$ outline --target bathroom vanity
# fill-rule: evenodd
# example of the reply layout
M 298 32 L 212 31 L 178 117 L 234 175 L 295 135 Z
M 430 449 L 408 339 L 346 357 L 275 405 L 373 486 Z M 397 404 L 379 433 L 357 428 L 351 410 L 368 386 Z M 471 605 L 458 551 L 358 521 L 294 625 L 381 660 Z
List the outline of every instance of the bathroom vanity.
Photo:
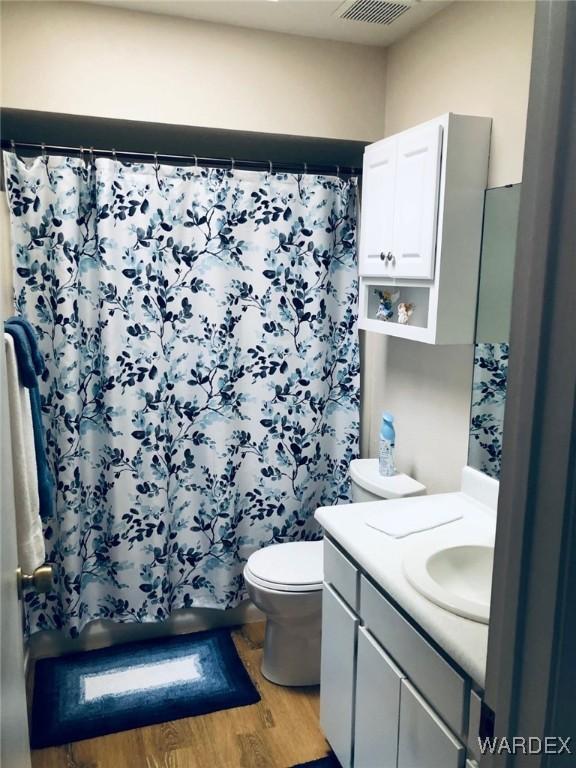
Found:
M 473 768 L 478 757 L 477 743 L 487 650 L 488 624 L 464 618 L 433 603 L 414 588 L 404 574 L 404 563 L 425 544 L 450 546 L 465 543 L 493 544 L 495 520 L 491 506 L 463 491 L 459 493 L 356 505 L 352 514 L 350 505 L 319 509 L 315 515 L 325 530 L 321 692 L 321 726 L 343 768 Z M 367 526 L 366 521 L 379 508 L 397 509 L 399 515 L 411 504 L 425 505 L 439 501 L 460 506 L 463 517 L 458 521 L 397 540 Z

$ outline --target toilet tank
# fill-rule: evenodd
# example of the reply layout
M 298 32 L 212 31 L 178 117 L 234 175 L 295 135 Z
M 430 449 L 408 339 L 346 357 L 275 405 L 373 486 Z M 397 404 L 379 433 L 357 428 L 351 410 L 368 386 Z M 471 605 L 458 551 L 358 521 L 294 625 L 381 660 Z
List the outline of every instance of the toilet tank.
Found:
M 350 475 L 352 483 L 352 503 L 375 501 L 387 499 L 396 499 L 411 496 L 424 495 L 427 487 L 405 474 L 398 474 L 388 477 L 380 476 L 378 459 L 355 459 L 350 464 Z
M 359 484 L 352 479 L 351 491 L 352 501 L 354 503 L 375 501 L 380 500 L 385 497 L 374 494 L 364 488 Z

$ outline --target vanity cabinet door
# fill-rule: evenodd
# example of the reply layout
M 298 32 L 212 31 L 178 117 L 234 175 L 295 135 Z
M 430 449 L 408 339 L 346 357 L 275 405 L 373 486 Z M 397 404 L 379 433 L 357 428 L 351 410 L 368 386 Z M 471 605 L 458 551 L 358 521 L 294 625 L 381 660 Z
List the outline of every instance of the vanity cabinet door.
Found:
M 343 768 L 351 768 L 352 759 L 355 675 L 356 637 L 359 620 L 329 586 L 325 584 L 323 590 L 322 617 L 321 685 L 320 694 L 320 720 L 323 731 L 335 754 Z
M 397 768 L 401 681 L 404 675 L 365 629 L 361 627 L 358 633 L 355 722 L 354 755 L 354 768 Z
M 404 679 L 401 684 L 399 742 L 397 768 L 464 768 L 467 751 L 412 686 Z
M 397 278 L 433 279 L 434 275 L 442 140 L 442 125 L 431 124 L 403 133 L 398 138 L 397 147 L 396 178 L 394 208 L 394 237 L 392 249 L 391 274 Z
M 396 138 L 391 138 L 380 142 L 365 152 L 363 165 L 361 225 L 360 234 L 360 259 L 359 270 L 361 275 L 387 275 L 390 271 L 391 261 L 386 259 L 386 254 L 392 252 L 393 242 L 396 149 Z

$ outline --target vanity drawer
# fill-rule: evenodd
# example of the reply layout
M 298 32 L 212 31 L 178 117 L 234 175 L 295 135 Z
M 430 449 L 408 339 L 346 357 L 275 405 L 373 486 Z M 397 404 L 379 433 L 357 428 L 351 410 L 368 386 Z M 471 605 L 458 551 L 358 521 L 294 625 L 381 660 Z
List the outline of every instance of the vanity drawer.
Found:
M 358 571 L 352 563 L 326 538 L 324 540 L 324 581 L 330 585 L 347 603 L 353 610 L 358 611 L 358 585 L 359 575 Z
M 360 612 L 367 629 L 374 635 L 393 659 L 402 669 L 409 679 L 456 734 L 461 736 L 465 733 L 469 687 L 468 683 L 424 638 L 391 604 L 366 578 L 362 576 L 360 590 Z

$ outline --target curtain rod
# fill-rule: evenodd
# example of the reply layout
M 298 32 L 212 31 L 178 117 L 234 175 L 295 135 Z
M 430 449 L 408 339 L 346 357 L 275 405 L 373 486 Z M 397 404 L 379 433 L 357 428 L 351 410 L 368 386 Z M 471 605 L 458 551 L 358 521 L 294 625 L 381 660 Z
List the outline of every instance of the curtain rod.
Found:
M 0 144 L 2 149 L 15 151 L 19 148 L 26 150 L 35 150 L 42 154 L 75 154 L 83 158 L 106 157 L 112 159 L 123 158 L 145 162 L 154 161 L 156 164 L 162 160 L 169 164 L 192 164 L 196 166 L 250 170 L 263 169 L 272 172 L 276 169 L 286 172 L 342 176 L 353 176 L 361 174 L 361 169 L 349 166 L 329 165 L 302 163 L 274 162 L 270 160 L 246 160 L 231 158 L 217 158 L 201 157 L 194 155 L 174 155 L 155 152 L 132 152 L 124 150 L 106 149 L 80 146 L 75 147 L 52 145 L 41 143 L 30 143 L 3 139 Z

